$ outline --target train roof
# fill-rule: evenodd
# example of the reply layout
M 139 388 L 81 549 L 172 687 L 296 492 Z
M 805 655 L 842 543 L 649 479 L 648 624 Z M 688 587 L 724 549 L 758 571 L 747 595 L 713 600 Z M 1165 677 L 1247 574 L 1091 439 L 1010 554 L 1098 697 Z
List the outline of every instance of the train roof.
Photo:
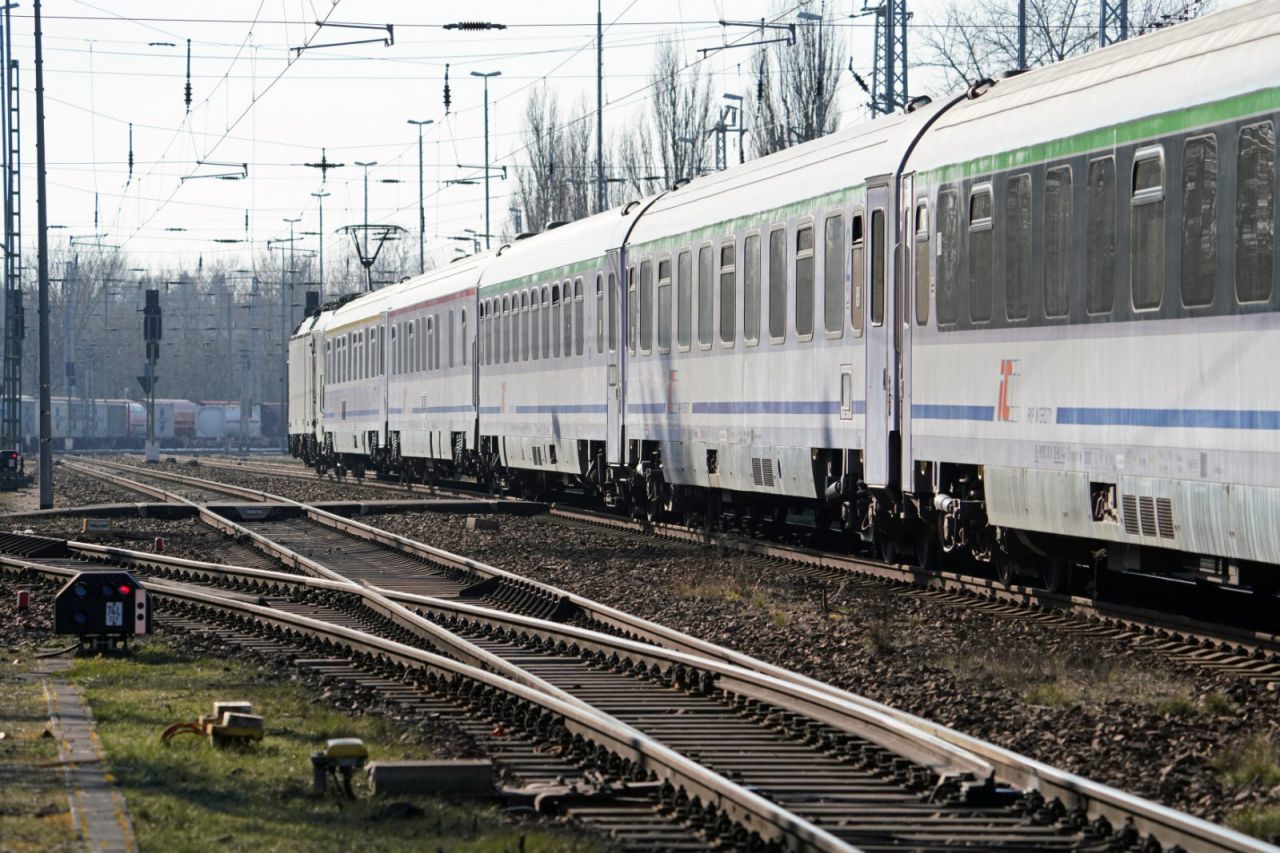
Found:
M 916 111 L 882 117 L 692 181 L 661 196 L 642 218 L 630 240 L 633 246 L 707 227 L 722 231 L 721 223 L 827 196 L 840 197 L 863 185 L 868 177 L 895 172 L 912 137 L 939 105 L 931 104 Z
M 1158 118 L 1173 113 L 1189 127 L 1221 119 L 1217 114 L 1186 109 L 1190 106 L 1221 104 L 1228 108 L 1238 96 L 1272 90 L 1265 107 L 1273 108 L 1280 102 L 1272 72 L 1276 52 L 1280 50 L 1280 4 L 1264 0 L 1235 7 L 1000 81 L 979 98 L 962 101 L 942 115 L 921 141 L 908 169 L 922 171 L 963 164 L 961 174 L 979 174 L 1012 165 L 1104 148 L 1177 129 Z M 1053 151 L 1037 150 L 1035 146 L 1055 140 Z M 1234 104 L 1242 115 L 1250 112 L 1250 104 Z
M 609 249 L 619 247 L 643 205 L 616 208 L 559 226 L 516 241 L 496 254 L 492 262 L 484 271 L 481 290 L 485 295 L 529 283 L 533 277 L 570 275 L 588 268 L 596 268 Z
M 300 333 L 316 331 L 333 334 L 349 326 L 366 322 L 385 311 L 392 313 L 446 298 L 476 286 L 480 272 L 492 258 L 492 253 L 464 258 L 448 265 L 430 270 L 423 274 L 360 296 L 341 305 L 332 311 L 324 312 L 310 325 L 304 323 Z

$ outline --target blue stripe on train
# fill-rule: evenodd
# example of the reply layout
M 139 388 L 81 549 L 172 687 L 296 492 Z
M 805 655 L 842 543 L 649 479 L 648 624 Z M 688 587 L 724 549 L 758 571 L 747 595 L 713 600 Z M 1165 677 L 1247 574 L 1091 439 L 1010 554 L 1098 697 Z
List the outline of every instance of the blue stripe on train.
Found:
M 1232 429 L 1245 430 L 1280 430 L 1280 411 L 1270 410 L 1174 409 L 1105 408 L 1099 407 L 1058 407 L 1056 419 L 1058 424 L 1102 426 L 1107 425 L 1153 427 Z
M 960 420 L 983 421 L 994 421 L 995 406 L 940 404 L 912 404 L 911 415 L 913 419 Z

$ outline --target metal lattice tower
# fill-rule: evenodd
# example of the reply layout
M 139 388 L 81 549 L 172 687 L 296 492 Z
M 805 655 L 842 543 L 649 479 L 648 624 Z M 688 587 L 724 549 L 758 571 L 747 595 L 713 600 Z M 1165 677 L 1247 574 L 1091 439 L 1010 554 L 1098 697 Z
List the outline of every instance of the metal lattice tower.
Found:
M 6 7 L 4 18 L 5 37 L 0 59 L 4 63 L 3 116 L 0 120 L 4 139 L 4 319 L 3 384 L 0 388 L 0 437 L 5 449 L 19 449 L 21 445 L 21 414 L 22 350 L 24 330 L 21 278 L 22 271 L 21 260 L 19 91 L 18 62 L 9 58 L 9 12 Z
M 889 114 L 904 108 L 909 100 L 908 83 L 907 25 L 910 17 L 905 0 L 885 0 L 879 7 L 864 7 L 864 11 L 875 12 L 875 57 L 873 75 L 871 108 L 874 114 Z
M 1128 0 L 1102 0 L 1100 7 L 1099 47 L 1104 47 L 1125 40 L 1128 36 Z

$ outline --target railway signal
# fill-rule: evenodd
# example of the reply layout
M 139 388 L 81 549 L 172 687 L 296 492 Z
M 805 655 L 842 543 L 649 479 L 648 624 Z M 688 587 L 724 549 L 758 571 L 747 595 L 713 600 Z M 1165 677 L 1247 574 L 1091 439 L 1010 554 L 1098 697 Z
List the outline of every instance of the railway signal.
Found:
M 149 633 L 151 628 L 151 612 L 148 594 L 132 574 L 122 571 L 87 571 L 76 574 L 57 594 L 54 601 L 54 633 L 79 636 L 81 650 L 112 651 L 127 647 L 128 637 Z
M 162 316 L 159 300 L 159 291 L 150 289 L 145 291 L 145 302 L 143 310 L 143 326 L 146 361 L 144 365 L 144 374 L 137 378 L 147 399 L 147 429 L 145 443 L 145 458 L 148 463 L 158 462 L 158 445 L 155 438 L 155 386 L 158 379 L 155 373 L 155 365 L 158 360 L 162 335 Z

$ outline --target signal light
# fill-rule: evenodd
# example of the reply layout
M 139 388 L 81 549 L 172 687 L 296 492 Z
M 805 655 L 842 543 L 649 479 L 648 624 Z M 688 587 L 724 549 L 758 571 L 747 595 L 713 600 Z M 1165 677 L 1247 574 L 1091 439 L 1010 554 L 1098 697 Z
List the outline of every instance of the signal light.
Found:
M 132 587 L 127 584 L 121 584 L 118 588 L 120 595 L 125 596 L 129 595 L 132 591 Z

